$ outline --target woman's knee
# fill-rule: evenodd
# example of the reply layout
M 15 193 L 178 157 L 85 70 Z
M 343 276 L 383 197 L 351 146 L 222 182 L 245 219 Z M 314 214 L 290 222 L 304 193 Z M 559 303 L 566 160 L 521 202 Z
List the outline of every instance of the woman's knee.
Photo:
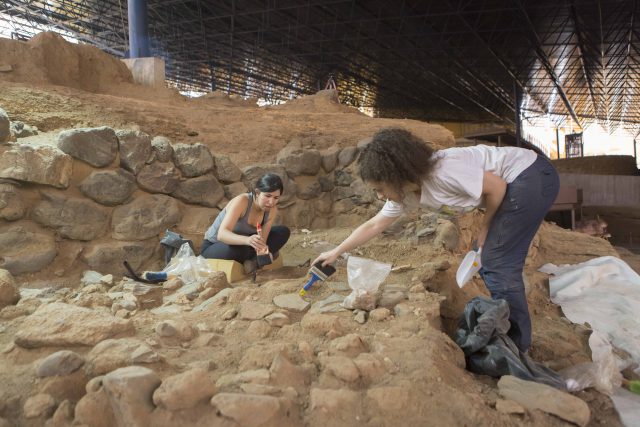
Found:
M 285 243 L 289 240 L 291 232 L 289 228 L 285 226 L 275 226 L 271 228 L 270 236 L 272 232 L 273 234 L 274 232 L 274 237 L 277 237 L 280 242 L 281 240 L 284 244 Z

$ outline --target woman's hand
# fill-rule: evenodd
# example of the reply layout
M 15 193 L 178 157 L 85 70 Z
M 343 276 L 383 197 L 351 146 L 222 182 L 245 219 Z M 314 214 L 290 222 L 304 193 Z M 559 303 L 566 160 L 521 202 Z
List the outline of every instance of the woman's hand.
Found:
M 334 263 L 340 255 L 337 251 L 333 250 L 329 251 L 327 251 L 320 254 L 311 264 L 312 266 L 319 262 L 322 262 L 322 266 L 324 266 L 329 265 Z
M 254 235 L 248 236 L 246 241 L 246 245 L 253 247 L 256 251 L 258 253 L 269 251 L 267 246 L 260 237 L 260 236 L 256 234 Z

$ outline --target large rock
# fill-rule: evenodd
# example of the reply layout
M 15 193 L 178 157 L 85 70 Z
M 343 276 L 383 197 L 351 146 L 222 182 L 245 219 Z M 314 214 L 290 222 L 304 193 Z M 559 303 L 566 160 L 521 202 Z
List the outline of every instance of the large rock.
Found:
M 338 161 L 338 157 L 341 150 L 339 146 L 332 146 L 327 149 L 321 153 L 321 160 L 322 168 L 328 173 L 332 171 L 336 168 Z
M 10 272 L 4 269 L 0 269 L 0 309 L 1 309 L 9 305 L 14 305 L 19 301 L 20 297 L 19 289 L 18 288 L 13 277 Z
M 94 270 L 105 273 L 110 272 L 119 272 L 124 271 L 122 265 L 123 261 L 127 260 L 134 270 L 139 270 L 156 252 L 156 250 L 159 246 L 157 239 L 143 241 L 116 241 L 92 243 L 82 252 L 81 259 Z
M 154 409 L 152 398 L 154 390 L 160 385 L 161 381 L 159 377 L 152 369 L 134 366 L 132 367 L 120 368 L 106 375 L 103 380 L 103 386 L 111 404 L 116 420 L 118 426 L 149 426 L 149 416 Z
M 214 167 L 214 160 L 209 150 L 205 145 L 198 143 L 194 144 L 176 144 L 173 146 L 174 154 L 174 161 L 176 165 L 185 177 L 195 177 L 203 175 L 208 172 L 212 171 Z
M 84 359 L 75 352 L 67 350 L 61 350 L 48 356 L 38 363 L 36 371 L 38 377 L 62 376 L 70 374 L 79 369 L 84 363 Z
M 88 377 L 93 377 L 106 374 L 116 369 L 133 365 L 134 364 L 133 355 L 135 351 L 145 344 L 141 341 L 135 338 L 123 338 L 119 339 L 107 339 L 98 343 L 91 350 L 86 357 L 86 364 L 84 369 Z
M 113 129 L 106 127 L 101 127 L 97 128 L 83 128 L 67 130 L 60 133 L 58 137 L 57 145 L 59 149 L 66 153 L 95 167 L 104 167 L 110 165 L 116 158 L 118 147 L 118 139 Z
M 32 219 L 43 225 L 57 229 L 60 235 L 70 239 L 86 241 L 95 239 L 105 234 L 108 227 L 109 217 L 109 210 L 89 200 L 65 196 L 48 192 L 41 192 L 42 201 L 34 209 L 32 213 Z
M 216 171 L 216 175 L 219 181 L 225 184 L 229 184 L 237 182 L 241 180 L 242 176 L 242 171 L 231 160 L 228 156 L 220 155 L 215 155 L 214 158 Z
M 0 107 L 0 144 L 7 142 L 11 138 L 10 125 L 10 120 L 5 110 Z
M 211 403 L 223 417 L 232 419 L 237 425 L 245 427 L 273 426 L 278 425 L 290 425 L 291 423 L 287 418 L 286 414 L 287 404 L 281 399 L 271 396 L 233 393 L 220 393 L 211 398 Z
M 116 133 L 119 143 L 120 166 L 128 170 L 137 175 L 147 162 L 151 159 L 153 152 L 151 144 L 151 138 L 145 133 L 139 131 L 125 130 L 121 130 Z
M 284 167 L 285 166 L 274 164 L 256 164 L 243 169 L 243 182 L 247 187 L 249 189 L 254 189 L 257 180 L 266 173 L 275 173 L 282 179 L 284 190 L 279 202 L 279 206 L 285 206 L 294 199 L 297 193 L 297 188 L 295 182 L 288 175 Z
M 209 174 L 183 181 L 179 183 L 176 189 L 171 195 L 187 203 L 193 204 L 197 204 L 209 207 L 216 207 L 224 196 L 224 189 L 213 175 Z
M 238 318 L 242 320 L 259 320 L 263 318 L 272 313 L 275 309 L 275 307 L 257 302 L 249 301 L 244 301 L 240 303 Z
M 79 400 L 75 408 L 75 423 L 93 427 L 111 427 L 116 426 L 115 416 L 112 409 L 104 388 L 100 386 L 96 391 L 89 392 Z
M 59 188 L 67 188 L 72 172 L 73 159 L 68 155 L 54 147 L 44 145 L 34 147 L 26 145 L 13 145 L 11 148 L 0 155 L 0 178 L 6 178 L 33 183 L 48 185 Z
M 581 426 L 587 425 L 590 418 L 590 410 L 588 405 L 584 401 L 577 397 L 544 384 L 522 380 L 513 376 L 507 375 L 501 378 L 498 383 L 498 388 L 501 395 L 507 399 L 514 401 L 531 410 L 536 409 L 552 414 L 562 419 Z
M 15 275 L 25 273 L 37 272 L 52 262 L 57 253 L 56 244 L 53 233 L 42 229 L 33 223 L 24 222 L 14 224 L 0 227 L 0 268 L 3 268 Z
M 297 197 L 301 199 L 306 200 L 312 199 L 318 197 L 322 192 L 322 188 L 320 183 L 318 179 L 314 176 L 299 176 L 294 179 L 296 183 L 297 191 Z
M 144 166 L 137 175 L 137 181 L 140 187 L 144 190 L 151 193 L 160 193 L 169 194 L 175 190 L 179 183 L 180 179 L 180 175 L 178 171 L 174 166 L 173 163 L 163 163 L 156 162 Z
M 439 247 L 443 247 L 451 252 L 457 248 L 459 241 L 459 233 L 458 229 L 455 224 L 450 221 L 446 220 L 441 220 L 438 225 L 436 229 L 434 241 L 434 246 Z
M 37 310 L 23 321 L 15 337 L 15 344 L 25 348 L 33 348 L 51 346 L 70 346 L 79 345 L 92 346 L 101 341 L 119 334 L 131 333 L 135 330 L 132 321 L 118 318 L 106 313 L 62 303 L 57 302 L 39 306 Z
M 41 393 L 30 397 L 26 401 L 23 408 L 24 417 L 28 419 L 41 417 L 46 418 L 52 415 L 55 409 L 56 405 L 55 399 L 50 395 L 45 393 Z
M 109 206 L 115 206 L 123 203 L 127 201 L 135 190 L 136 186 L 135 177 L 129 172 L 122 169 L 118 169 L 113 171 L 95 171 L 81 182 L 80 187 L 81 192 L 86 196 L 101 204 Z
M 350 165 L 356 158 L 358 154 L 358 150 L 357 147 L 351 146 L 352 147 L 347 147 L 342 150 L 341 151 L 338 157 L 338 166 L 342 167 L 346 167 Z
M 163 136 L 157 136 L 152 139 L 151 144 L 155 154 L 155 160 L 159 162 L 171 162 L 173 158 L 173 149 L 171 143 L 169 139 Z
M 116 208 L 113 213 L 112 224 L 113 230 L 112 237 L 118 240 L 143 240 L 158 236 L 162 232 L 179 222 L 181 217 L 180 209 L 178 201 L 168 196 L 162 195 L 150 195 L 141 197 L 126 205 Z
M 0 183 L 0 218 L 9 221 L 14 221 L 24 217 L 26 209 L 22 200 L 17 190 L 15 185 Z
M 303 149 L 298 141 L 292 141 L 276 155 L 277 163 L 284 166 L 287 171 L 293 176 L 302 175 L 314 175 L 318 173 L 322 164 L 322 156 L 318 150 L 312 149 Z
M 198 404 L 211 398 L 217 389 L 215 383 L 206 370 L 201 368 L 195 368 L 179 374 L 171 376 L 163 380 L 162 384 L 156 390 L 153 395 L 153 402 L 158 406 L 172 411 L 190 408 Z
M 247 186 L 242 182 L 237 182 L 232 184 L 226 185 L 222 188 L 224 188 L 225 197 L 230 200 L 239 195 L 248 192 Z

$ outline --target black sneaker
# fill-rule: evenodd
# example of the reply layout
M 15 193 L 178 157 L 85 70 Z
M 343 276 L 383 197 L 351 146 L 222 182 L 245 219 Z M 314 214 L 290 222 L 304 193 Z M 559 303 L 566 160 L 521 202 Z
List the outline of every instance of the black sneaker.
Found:
M 243 264 L 244 271 L 246 275 L 250 275 L 256 272 L 258 267 L 257 259 L 256 258 L 252 258 L 244 261 Z

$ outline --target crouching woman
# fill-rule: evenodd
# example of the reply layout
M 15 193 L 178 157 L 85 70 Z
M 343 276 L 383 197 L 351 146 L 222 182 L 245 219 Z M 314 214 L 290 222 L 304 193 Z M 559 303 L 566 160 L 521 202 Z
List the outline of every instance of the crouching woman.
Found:
M 287 227 L 273 225 L 278 212 L 277 205 L 283 193 L 283 183 L 279 175 L 268 173 L 258 179 L 252 191 L 234 197 L 218 215 L 205 234 L 202 245 L 201 254 L 204 258 L 233 260 L 243 263 L 246 274 L 254 272 L 258 268 L 257 259 L 257 254 L 270 254 L 271 259 L 277 258 L 280 250 L 286 243 L 290 236 L 290 231 Z

